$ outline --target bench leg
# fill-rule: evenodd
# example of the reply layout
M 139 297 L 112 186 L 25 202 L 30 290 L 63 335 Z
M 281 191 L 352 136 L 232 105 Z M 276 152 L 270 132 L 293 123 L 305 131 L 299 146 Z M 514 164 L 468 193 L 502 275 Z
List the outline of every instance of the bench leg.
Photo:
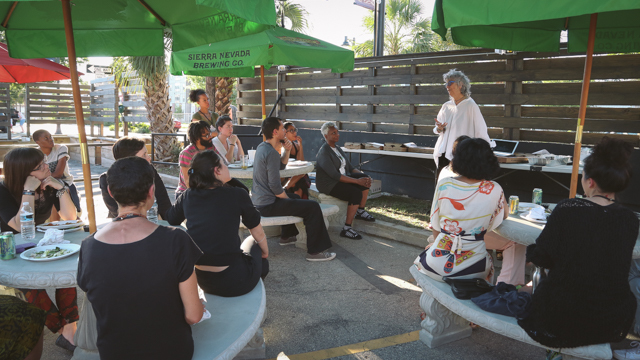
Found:
M 420 305 L 426 314 L 425 318 L 421 323 L 420 340 L 428 346 L 432 348 L 471 336 L 472 330 L 468 321 L 452 312 L 426 293 L 423 292 L 420 299 Z
M 264 341 L 263 329 L 259 327 L 255 335 L 237 356 L 233 358 L 233 360 L 256 359 L 266 359 L 266 347 Z
M 300 248 L 306 251 L 307 249 L 307 239 L 306 228 L 303 221 L 299 221 L 301 222 L 295 223 L 295 225 L 299 233 L 296 237 L 297 240 L 295 244 L 297 248 Z

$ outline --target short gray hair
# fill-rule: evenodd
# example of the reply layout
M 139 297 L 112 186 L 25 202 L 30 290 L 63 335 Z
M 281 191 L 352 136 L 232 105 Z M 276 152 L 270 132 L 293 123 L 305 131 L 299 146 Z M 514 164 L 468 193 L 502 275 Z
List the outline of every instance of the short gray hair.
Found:
M 460 87 L 461 94 L 465 97 L 470 97 L 471 94 L 470 89 L 470 80 L 463 72 L 456 69 L 452 69 L 443 75 L 443 79 L 445 83 L 451 80 L 456 81 Z
M 330 122 L 325 122 L 321 127 L 321 132 L 325 137 L 328 133 L 330 128 L 337 128 L 337 127 L 336 123 L 329 121 Z

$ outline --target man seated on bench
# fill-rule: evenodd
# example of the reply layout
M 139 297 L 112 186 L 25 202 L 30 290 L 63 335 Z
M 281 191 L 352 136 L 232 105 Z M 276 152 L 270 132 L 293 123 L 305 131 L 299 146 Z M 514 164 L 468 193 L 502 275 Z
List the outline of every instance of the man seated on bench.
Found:
M 336 124 L 332 122 L 326 122 L 321 126 L 321 131 L 326 141 L 319 150 L 317 154 L 316 184 L 320 192 L 348 202 L 346 220 L 340 236 L 355 240 L 363 239 L 351 226 L 354 218 L 370 222 L 376 221 L 365 209 L 367 199 L 372 180 L 368 175 L 353 167 L 342 150 L 337 144 L 340 136 Z
M 307 233 L 308 261 L 329 261 L 336 257 L 336 253 L 325 251 L 332 246 L 324 221 L 322 211 L 319 204 L 311 200 L 301 200 L 298 195 L 285 193 L 280 181 L 280 174 L 281 164 L 285 165 L 286 161 L 282 162 L 279 154 L 275 149 L 283 140 L 287 159 L 292 145 L 290 141 L 285 140 L 285 131 L 282 121 L 276 117 L 269 117 L 262 122 L 262 132 L 267 139 L 257 147 L 253 165 L 253 174 L 252 197 L 253 203 L 263 216 L 267 217 L 278 216 L 295 216 L 302 217 Z M 284 225 L 282 229 L 282 238 L 279 244 L 284 245 L 294 244 L 295 240 L 294 236 L 298 233 L 294 225 Z

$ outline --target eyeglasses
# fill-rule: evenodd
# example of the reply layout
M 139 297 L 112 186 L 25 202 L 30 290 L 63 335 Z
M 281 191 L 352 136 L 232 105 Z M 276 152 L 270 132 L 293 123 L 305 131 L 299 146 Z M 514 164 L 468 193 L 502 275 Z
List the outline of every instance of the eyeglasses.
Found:
M 38 167 L 33 170 L 32 172 L 35 171 L 43 171 L 45 168 L 46 164 L 43 162 L 41 163 L 40 163 Z
M 206 132 L 201 135 L 201 138 L 207 140 L 211 138 L 212 136 L 211 132 Z
M 447 82 L 446 81 L 445 86 L 448 87 L 454 84 L 455 83 L 457 82 L 455 80 L 451 80 Z
M 287 132 L 292 133 L 297 133 L 297 128 L 294 127 L 288 130 L 287 131 Z

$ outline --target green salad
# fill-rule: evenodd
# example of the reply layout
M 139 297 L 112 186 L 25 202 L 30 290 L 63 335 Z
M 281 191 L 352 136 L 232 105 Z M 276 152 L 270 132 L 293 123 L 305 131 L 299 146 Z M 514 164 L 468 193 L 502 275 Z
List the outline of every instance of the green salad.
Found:
M 52 258 L 59 257 L 70 253 L 73 251 L 66 249 L 62 249 L 59 247 L 55 247 L 57 248 L 34 252 L 28 256 L 35 259 L 39 259 Z

